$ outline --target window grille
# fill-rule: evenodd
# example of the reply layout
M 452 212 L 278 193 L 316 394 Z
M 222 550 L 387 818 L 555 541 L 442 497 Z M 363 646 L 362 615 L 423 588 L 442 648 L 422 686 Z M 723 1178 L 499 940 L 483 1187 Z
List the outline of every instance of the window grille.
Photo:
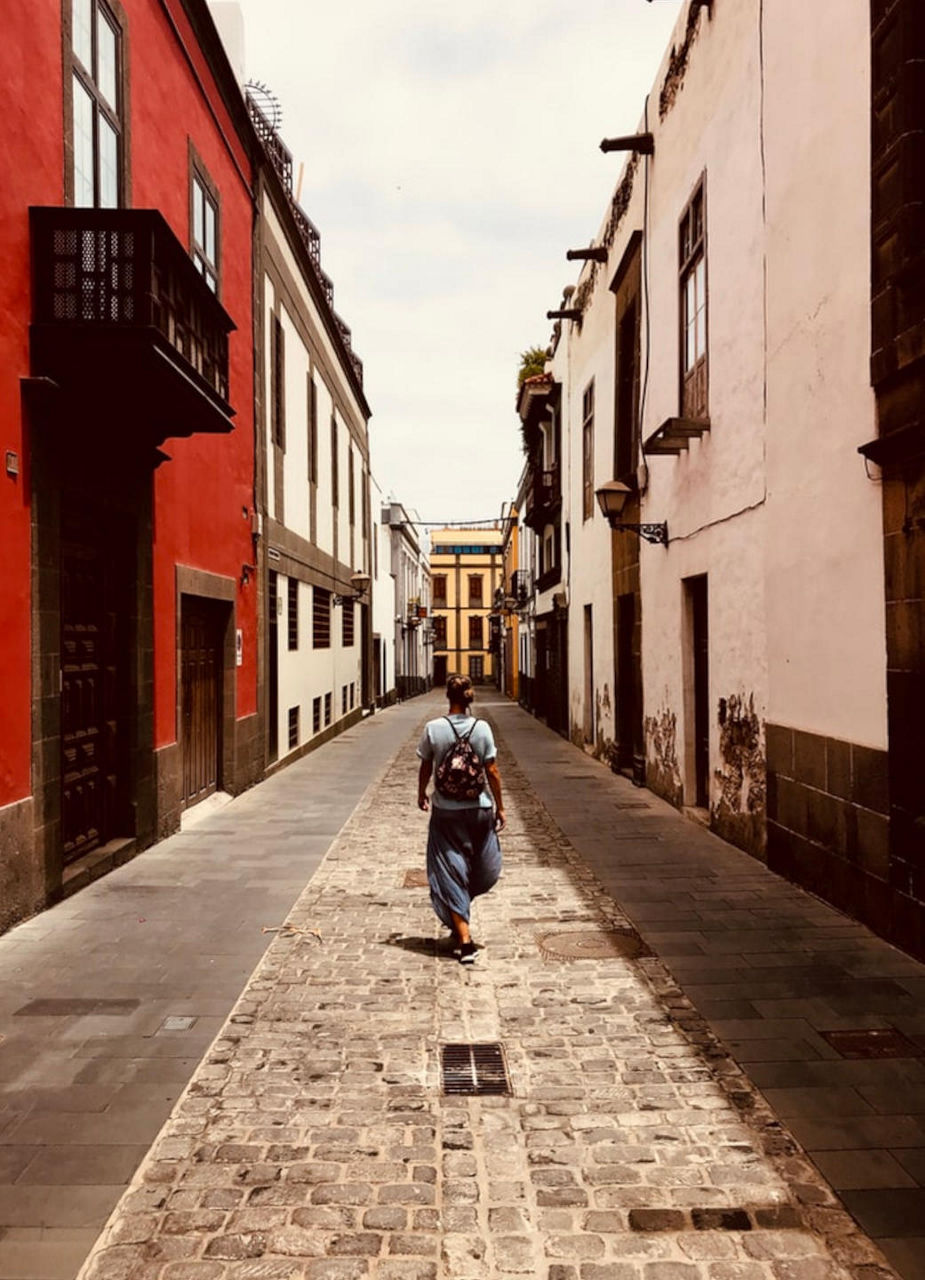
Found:
M 299 584 L 297 579 L 289 577 L 288 582 L 287 615 L 288 650 L 297 650 L 299 643 L 299 619 L 298 615 L 299 591 Z
M 355 642 L 355 605 L 353 601 L 345 601 L 342 607 L 342 643 L 343 647 L 348 648 L 353 646 Z
M 313 590 L 313 647 L 317 649 L 326 649 L 331 647 L 331 591 L 315 586 Z

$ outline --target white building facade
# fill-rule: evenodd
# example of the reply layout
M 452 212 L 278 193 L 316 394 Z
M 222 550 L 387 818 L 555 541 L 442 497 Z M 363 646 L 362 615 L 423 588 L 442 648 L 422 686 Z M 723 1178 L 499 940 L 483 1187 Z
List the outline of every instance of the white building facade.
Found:
M 261 522 L 258 555 L 262 597 L 263 655 L 260 686 L 269 767 L 295 758 L 353 723 L 372 702 L 370 583 L 372 572 L 369 491 L 368 407 L 362 390 L 362 369 L 351 349 L 349 331 L 333 310 L 331 284 L 320 268 L 319 235 L 291 196 L 291 163 L 279 137 L 270 131 L 264 141 L 272 161 L 260 186 L 258 309 L 262 326 L 258 336 L 257 499 Z
M 865 915 L 864 897 L 887 891 L 886 792 L 887 707 L 882 512 L 878 471 L 857 452 L 878 433 L 871 381 L 871 18 L 866 0 L 821 0 L 809 11 L 795 0 L 686 3 L 636 130 L 609 148 L 630 152 L 595 239 L 572 255 L 587 260 L 558 310 L 539 421 L 549 423 L 557 396 L 562 415 L 563 585 L 568 618 L 568 724 L 561 728 L 573 741 L 709 823 L 718 833 L 779 869 Z M 610 528 L 595 493 L 614 484 L 622 510 Z M 548 605 L 537 595 L 537 618 Z

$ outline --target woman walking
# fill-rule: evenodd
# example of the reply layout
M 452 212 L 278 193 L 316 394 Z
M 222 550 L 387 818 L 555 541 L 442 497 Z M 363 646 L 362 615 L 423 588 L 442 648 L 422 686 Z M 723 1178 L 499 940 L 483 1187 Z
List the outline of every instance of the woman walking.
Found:
M 468 676 L 452 675 L 447 680 L 448 715 L 428 722 L 416 751 L 420 759 L 417 807 L 426 812 L 431 809 L 427 848 L 427 872 L 433 908 L 442 922 L 453 931 L 455 952 L 462 964 L 473 964 L 478 953 L 469 926 L 472 899 L 491 890 L 501 874 L 501 852 L 497 834 L 505 825 L 500 773 L 496 761 L 496 748 L 489 724 L 472 716 L 469 706 L 475 696 Z M 435 784 L 431 801 L 426 790 L 433 775 Z

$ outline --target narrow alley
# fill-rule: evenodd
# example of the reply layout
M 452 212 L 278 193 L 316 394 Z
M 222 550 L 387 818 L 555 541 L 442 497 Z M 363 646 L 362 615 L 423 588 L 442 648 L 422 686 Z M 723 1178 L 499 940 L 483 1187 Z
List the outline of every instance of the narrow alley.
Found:
M 559 1280 L 804 1280 L 925 1275 L 925 967 L 578 751 L 515 705 L 488 695 L 475 706 L 494 725 L 508 805 L 504 877 L 495 892 L 475 904 L 472 933 L 483 949 L 471 970 L 452 959 L 422 886 L 426 819 L 415 807 L 416 741 L 423 720 L 444 710 L 436 694 L 376 714 L 76 896 L 0 937 L 0 1276 L 4 1280 L 297 1278 L 309 1280 L 464 1280 L 507 1275 Z M 462 1068 L 441 1051 L 449 1045 L 498 1046 L 498 1055 L 463 1051 Z M 508 1092 L 452 1093 L 468 1081 Z

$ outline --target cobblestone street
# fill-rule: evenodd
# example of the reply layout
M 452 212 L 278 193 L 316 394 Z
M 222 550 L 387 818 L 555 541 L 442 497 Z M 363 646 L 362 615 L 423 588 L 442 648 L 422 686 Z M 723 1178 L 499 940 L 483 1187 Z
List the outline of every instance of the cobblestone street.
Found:
M 557 1280 L 817 1280 L 892 1274 L 872 1244 L 671 975 L 647 929 L 615 903 L 550 811 L 562 805 L 580 825 L 597 817 L 637 868 L 656 842 L 667 866 L 665 830 L 674 832 L 673 865 L 686 845 L 735 860 L 739 879 L 713 888 L 713 906 L 728 916 L 730 892 L 750 898 L 757 929 L 762 884 L 779 884 L 760 867 L 597 765 L 508 703 L 479 703 L 496 728 L 508 807 L 503 881 L 473 912 L 473 935 L 485 949 L 471 970 L 452 959 L 420 882 L 427 819 L 414 807 L 417 722 L 443 709 L 433 697 L 374 719 L 399 730 L 394 758 L 355 809 L 292 910 L 140 1167 L 85 1265 L 85 1280 L 268 1278 L 427 1280 L 517 1275 Z M 510 1079 L 511 1096 L 445 1096 L 441 1083 L 441 1045 L 500 1043 Z M 784 886 L 811 931 L 831 926 L 830 945 L 858 928 L 796 889 Z M 823 1067 L 848 1065 L 814 1046 L 805 1017 L 800 1027 L 764 1029 L 764 1043 L 796 1031 L 807 1038 L 806 1056 Z M 891 1260 L 909 1277 L 922 1275 L 916 1241 L 901 1241 Z M 862 1063 L 865 1067 L 907 1070 L 906 1090 L 922 1092 L 917 1061 Z M 546 766 L 560 789 L 534 788 L 526 775 Z M 20 1262 L 3 1276 L 55 1277 Z M 350 743 L 322 748 L 347 769 Z M 866 934 L 871 946 L 913 970 L 913 964 Z M 675 903 L 675 931 L 691 926 Z M 580 779 L 600 784 L 587 802 Z M 725 953 L 715 967 L 736 968 Z

